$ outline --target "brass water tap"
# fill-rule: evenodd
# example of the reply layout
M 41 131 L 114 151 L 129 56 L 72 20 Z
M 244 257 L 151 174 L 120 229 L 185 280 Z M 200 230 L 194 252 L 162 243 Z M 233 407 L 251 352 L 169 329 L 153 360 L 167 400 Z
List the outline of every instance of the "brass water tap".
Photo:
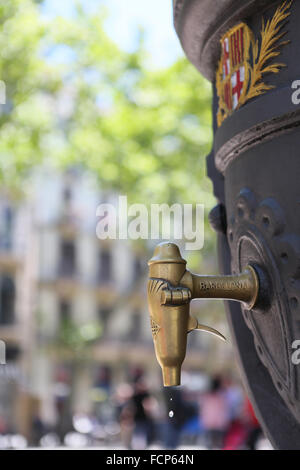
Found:
M 149 260 L 148 302 L 154 346 L 157 359 L 162 369 L 164 386 L 173 386 L 180 385 L 181 366 L 186 354 L 187 334 L 196 329 L 211 333 L 224 340 L 224 336 L 213 328 L 200 324 L 197 319 L 191 316 L 189 310 L 191 299 L 200 298 L 230 299 L 242 302 L 247 309 L 251 309 L 256 305 L 259 291 L 259 277 L 254 267 L 248 265 L 240 275 L 206 276 L 194 274 L 186 269 L 186 262 L 181 256 L 179 248 L 175 243 L 163 242 L 155 247 L 154 256 Z

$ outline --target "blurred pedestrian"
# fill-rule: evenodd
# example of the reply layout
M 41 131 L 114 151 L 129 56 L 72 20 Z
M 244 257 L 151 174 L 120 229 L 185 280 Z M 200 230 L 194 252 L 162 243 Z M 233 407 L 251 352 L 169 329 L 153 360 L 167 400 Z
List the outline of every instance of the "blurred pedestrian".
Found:
M 134 426 L 134 413 L 133 408 L 131 403 L 131 399 L 133 394 L 133 389 L 131 385 L 127 383 L 121 383 L 117 388 L 116 393 L 114 398 L 115 402 L 117 416 L 120 426 L 120 434 L 121 440 L 123 444 L 127 449 L 131 448 L 132 437 Z
M 244 394 L 240 386 L 235 383 L 229 378 L 227 378 L 225 384 L 225 388 L 226 398 L 228 403 L 229 419 L 228 427 L 226 433 L 224 440 L 223 450 L 236 450 L 244 448 L 247 435 L 247 429 L 245 424 L 244 415 L 244 407 L 245 399 Z
M 149 406 L 148 406 L 151 401 L 151 395 L 147 386 L 143 379 L 140 377 L 134 385 L 134 392 L 131 400 L 132 404 L 133 414 L 134 427 L 133 436 L 134 448 L 138 448 L 145 449 L 153 442 L 155 434 L 155 425 L 151 413 Z
M 250 450 L 256 450 L 257 445 L 258 441 L 262 436 L 262 432 L 261 427 L 257 419 L 253 408 L 251 403 L 249 399 L 247 397 L 245 404 L 245 416 L 247 427 L 248 432 L 246 442 L 246 447 Z
M 184 432 L 197 432 L 199 428 L 194 424 L 193 419 L 197 411 L 197 407 L 195 403 L 189 402 L 185 399 L 181 389 L 169 387 L 164 389 L 164 393 L 166 402 L 167 416 L 165 427 L 164 444 L 167 449 L 177 449 Z
M 201 419 L 205 431 L 207 444 L 208 448 L 213 449 L 222 449 L 225 433 L 229 424 L 230 418 L 228 402 L 226 398 L 226 394 L 222 385 L 222 381 L 219 376 L 215 376 L 212 380 L 209 392 L 202 397 L 201 404 Z

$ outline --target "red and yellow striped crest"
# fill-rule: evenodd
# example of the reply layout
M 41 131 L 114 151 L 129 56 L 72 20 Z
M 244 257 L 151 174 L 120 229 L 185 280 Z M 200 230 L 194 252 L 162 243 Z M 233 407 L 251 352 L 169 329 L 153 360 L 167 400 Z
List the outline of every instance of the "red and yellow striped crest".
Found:
M 236 109 L 239 103 L 245 87 L 245 62 L 248 61 L 249 55 L 248 53 L 250 40 L 248 28 L 244 23 L 240 23 L 225 34 L 221 41 L 222 53 L 220 62 L 222 70 L 222 77 L 220 91 L 228 113 L 229 113 Z

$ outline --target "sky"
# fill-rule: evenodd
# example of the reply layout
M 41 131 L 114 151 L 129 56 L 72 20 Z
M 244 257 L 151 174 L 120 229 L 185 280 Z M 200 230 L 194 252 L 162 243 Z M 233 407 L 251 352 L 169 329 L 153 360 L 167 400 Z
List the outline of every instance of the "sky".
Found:
M 83 0 L 86 7 L 91 10 L 99 5 L 103 5 L 107 7 L 109 12 L 109 17 L 106 24 L 106 31 L 111 38 L 122 48 L 128 51 L 134 49 L 137 36 L 137 32 L 139 25 L 145 30 L 145 44 L 150 56 L 150 62 L 155 67 L 168 66 L 178 58 L 184 56 L 173 26 L 172 9 L 172 0 Z M 45 5 L 43 9 L 46 16 L 52 16 L 59 15 L 68 16 L 72 14 L 72 9 L 74 4 L 74 0 L 46 0 Z

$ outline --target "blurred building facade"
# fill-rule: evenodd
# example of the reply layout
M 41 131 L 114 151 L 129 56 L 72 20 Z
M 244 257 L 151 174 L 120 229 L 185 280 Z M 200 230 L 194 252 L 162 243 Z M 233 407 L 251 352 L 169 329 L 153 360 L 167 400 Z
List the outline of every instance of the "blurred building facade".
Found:
M 28 435 L 31 420 L 38 416 L 45 422 L 54 425 L 57 420 L 63 421 L 62 413 L 68 420 L 74 411 L 93 412 L 93 408 L 105 398 L 96 389 L 108 389 L 112 383 L 125 377 L 130 363 L 139 366 L 150 365 L 153 349 L 146 309 L 144 281 L 146 259 L 144 250 L 135 248 L 127 241 L 107 240 L 99 241 L 96 236 L 96 207 L 104 200 L 93 178 L 77 170 L 60 173 L 47 169 L 34 174 L 29 198 L 21 203 L 11 200 L 6 194 L 2 194 L 0 200 L 0 339 L 6 343 L 6 365 L 1 366 L 0 389 L 0 415 L 11 428 Z
M 102 202 L 116 202 L 116 196 L 102 193 L 93 177 L 76 169 L 61 173 L 47 168 L 40 170 L 33 176 L 28 197 L 22 202 L 13 202 L 6 193 L 0 196 L 0 339 L 6 342 L 7 365 L 0 367 L 0 417 L 15 430 L 29 436 L 34 421 L 38 419 L 54 428 L 59 423 L 58 433 L 63 434 L 72 427 L 71 418 L 75 412 L 90 413 L 109 418 L 109 403 L 114 384 L 126 381 L 133 367 L 144 369 L 153 386 L 159 388 L 161 383 L 160 370 L 155 360 L 146 302 L 146 280 L 148 252 L 144 247 L 126 240 L 99 240 L 96 236 L 96 208 Z M 211 344 L 209 339 L 192 334 L 185 366 L 195 370 L 206 366 L 207 350 Z M 220 360 L 224 362 L 224 351 L 220 350 Z
M 34 345 L 34 338 L 32 326 L 34 321 L 32 307 L 35 295 L 35 268 L 36 256 L 34 234 L 29 205 L 25 203 L 21 205 L 16 205 L 7 194 L 2 194 L 0 200 L 0 338 L 6 345 L 5 358 L 6 364 L 0 366 L 0 378 L 1 382 L 0 393 L 0 426 L 6 424 L 9 430 L 18 428 L 25 433 L 28 420 L 27 413 L 31 414 L 35 404 L 32 395 L 27 393 L 24 378 L 30 372 L 32 352 Z

